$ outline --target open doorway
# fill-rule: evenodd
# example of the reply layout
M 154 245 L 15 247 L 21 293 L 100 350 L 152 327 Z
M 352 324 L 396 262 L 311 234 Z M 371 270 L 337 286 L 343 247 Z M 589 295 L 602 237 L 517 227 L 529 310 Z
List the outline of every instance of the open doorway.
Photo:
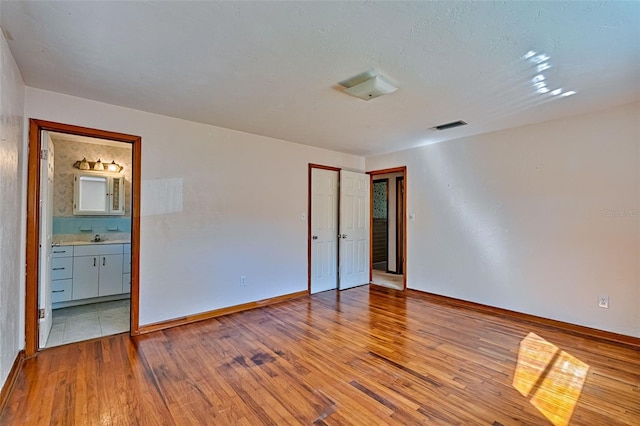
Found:
M 80 340 L 128 331 L 132 334 L 139 334 L 138 313 L 138 286 L 141 138 L 137 136 L 30 119 L 27 213 L 27 259 L 25 325 L 25 356 L 35 356 L 38 348 L 67 343 Z M 82 311 L 65 338 L 54 312 L 66 310 L 65 321 L 71 316 L 71 309 Z M 51 336 L 57 323 L 57 336 Z M 92 324 L 98 329 L 90 330 Z
M 389 234 L 389 178 L 373 180 L 372 203 L 372 269 L 375 271 L 389 272 L 389 244 L 388 240 Z
M 406 167 L 369 172 L 372 184 L 371 221 L 371 283 L 401 290 L 406 289 L 405 268 L 406 233 L 405 222 L 406 201 L 405 194 L 405 179 Z
M 43 130 L 41 136 L 42 163 L 40 196 L 40 217 L 39 304 L 40 310 L 39 347 L 46 348 L 130 331 L 131 255 L 131 221 L 132 147 L 129 143 Z

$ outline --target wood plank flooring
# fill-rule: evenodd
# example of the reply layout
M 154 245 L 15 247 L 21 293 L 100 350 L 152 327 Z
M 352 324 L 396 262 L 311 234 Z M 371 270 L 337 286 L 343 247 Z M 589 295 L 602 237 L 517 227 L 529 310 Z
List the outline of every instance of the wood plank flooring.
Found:
M 428 297 L 372 287 L 333 291 L 133 338 L 120 335 L 43 350 L 35 359 L 26 360 L 0 421 L 1 425 L 299 425 L 459 424 L 486 425 L 640 425 L 640 356 L 637 349 L 571 335 L 550 327 L 537 326 L 431 301 Z

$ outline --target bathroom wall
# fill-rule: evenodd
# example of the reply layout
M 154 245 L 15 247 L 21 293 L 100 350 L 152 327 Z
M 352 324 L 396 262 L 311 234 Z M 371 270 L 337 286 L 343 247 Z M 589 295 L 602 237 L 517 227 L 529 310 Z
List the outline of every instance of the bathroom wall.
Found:
M 132 151 L 129 144 L 121 143 L 119 147 L 72 141 L 59 138 L 55 138 L 54 205 L 54 217 L 73 217 L 73 198 L 74 172 L 79 171 L 72 165 L 77 161 L 85 158 L 89 161 L 95 161 L 99 159 L 106 164 L 114 161 L 125 168 L 121 172 L 125 179 L 125 216 L 131 216 L 131 189 L 132 167 Z
M 24 285 L 24 251 L 21 243 L 23 234 L 22 218 L 24 211 L 20 202 L 26 183 L 23 179 L 21 164 L 26 153 L 23 142 L 25 87 L 19 70 L 13 58 L 2 32 L 0 30 L 0 388 L 4 385 L 15 359 L 23 345 L 23 328 L 21 324 L 24 302 L 21 291 Z
M 131 189 L 132 167 L 132 153 L 131 146 L 125 143 L 114 146 L 80 142 L 57 136 L 54 139 L 55 154 L 54 165 L 54 209 L 53 230 L 55 242 L 60 242 L 90 239 L 96 234 L 102 235 L 107 234 L 106 239 L 129 239 L 131 230 Z M 121 216 L 73 216 L 74 172 L 78 171 L 72 164 L 84 158 L 88 161 L 95 161 L 99 159 L 106 164 L 113 161 L 124 167 L 121 173 L 124 178 L 125 215 Z

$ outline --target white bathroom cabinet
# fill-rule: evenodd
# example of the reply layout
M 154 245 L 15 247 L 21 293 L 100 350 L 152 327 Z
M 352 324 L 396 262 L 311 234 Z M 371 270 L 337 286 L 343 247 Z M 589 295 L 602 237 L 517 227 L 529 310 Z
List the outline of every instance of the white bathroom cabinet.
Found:
M 69 246 L 59 246 L 53 248 L 52 252 L 51 267 L 51 302 L 56 303 L 70 301 L 72 297 L 73 258 L 73 247 Z
M 118 294 L 122 293 L 123 255 L 123 244 L 96 244 L 94 245 L 86 245 L 74 247 L 73 278 L 73 287 L 72 298 L 73 300 Z
M 75 172 L 74 179 L 74 192 L 73 215 L 124 215 L 124 176 L 118 173 L 100 172 Z
M 85 303 L 94 303 L 96 298 L 107 296 L 115 296 L 130 293 L 130 243 L 102 243 L 62 246 L 54 246 L 52 260 L 52 303 L 56 304 L 56 308 Z
M 123 255 L 123 264 L 122 287 L 122 293 L 131 293 L 131 244 L 124 244 L 123 247 L 124 254 Z

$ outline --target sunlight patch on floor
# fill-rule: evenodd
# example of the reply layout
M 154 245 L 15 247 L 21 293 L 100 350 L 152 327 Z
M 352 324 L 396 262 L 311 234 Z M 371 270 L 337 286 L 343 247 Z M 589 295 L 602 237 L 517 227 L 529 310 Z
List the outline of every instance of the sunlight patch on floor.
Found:
M 518 354 L 518 359 L 513 381 L 513 386 L 525 397 L 531 396 L 530 403 L 535 407 L 556 426 L 568 425 L 581 393 L 590 366 L 537 335 L 530 332 L 521 342 Z

